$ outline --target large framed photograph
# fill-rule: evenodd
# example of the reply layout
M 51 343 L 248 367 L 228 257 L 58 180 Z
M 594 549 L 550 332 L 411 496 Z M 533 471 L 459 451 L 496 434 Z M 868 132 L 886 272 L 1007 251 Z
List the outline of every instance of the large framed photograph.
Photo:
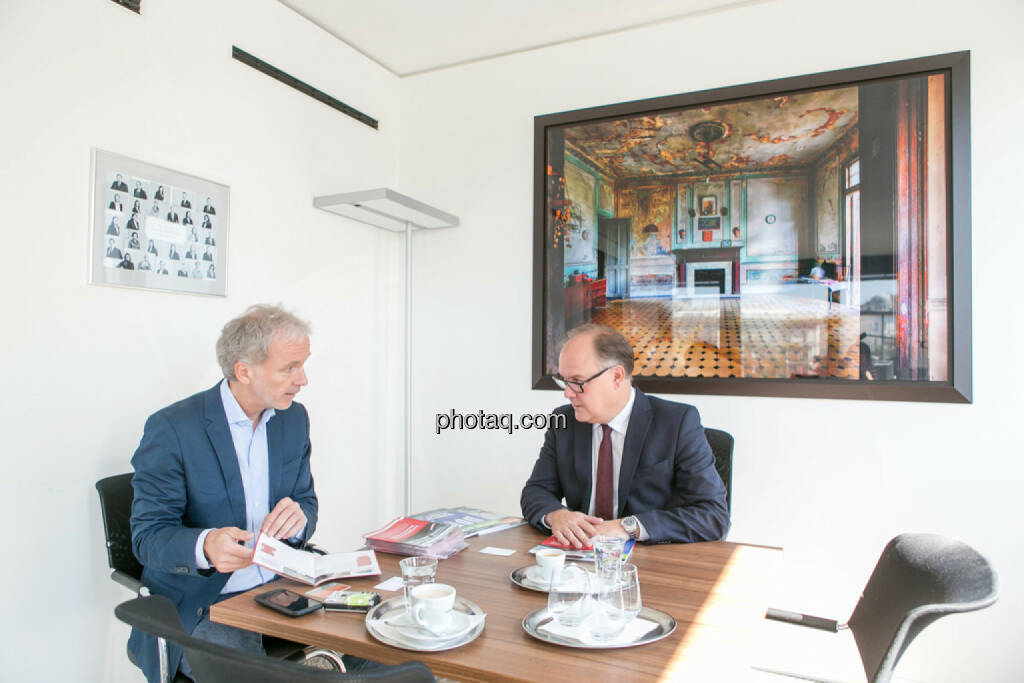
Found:
M 225 296 L 227 271 L 226 254 L 230 213 L 229 188 L 224 185 L 101 150 L 93 150 L 90 257 L 90 283 L 116 285 L 199 294 Z
M 555 388 L 559 344 L 568 330 L 584 322 L 604 323 L 621 331 L 634 346 L 636 385 L 649 392 L 959 402 L 971 401 L 970 184 L 969 52 L 961 52 L 535 117 L 533 388 Z

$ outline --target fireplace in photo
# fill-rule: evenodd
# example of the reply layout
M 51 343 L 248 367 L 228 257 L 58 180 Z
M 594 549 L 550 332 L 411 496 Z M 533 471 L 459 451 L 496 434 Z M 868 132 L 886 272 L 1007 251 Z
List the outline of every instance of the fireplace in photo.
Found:
M 694 287 L 699 292 L 706 288 L 709 289 L 717 289 L 718 294 L 725 294 L 725 269 L 721 268 L 696 269 L 694 276 L 695 278 Z
M 732 261 L 708 261 L 706 262 L 695 262 L 685 264 L 686 270 L 686 296 L 711 296 L 730 295 L 734 294 L 732 275 Z

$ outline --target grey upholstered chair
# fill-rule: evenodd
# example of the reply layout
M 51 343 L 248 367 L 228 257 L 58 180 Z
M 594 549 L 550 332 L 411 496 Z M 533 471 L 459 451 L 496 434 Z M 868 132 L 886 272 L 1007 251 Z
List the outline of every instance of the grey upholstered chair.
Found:
M 884 549 L 847 624 L 825 619 L 769 609 L 766 617 L 835 632 L 848 628 L 852 632 L 867 679 L 873 683 L 888 683 L 901 657 L 915 637 L 927 626 L 942 616 L 983 609 L 993 604 L 997 598 L 997 576 L 985 557 L 961 541 L 934 534 L 908 533 L 893 538 Z
M 731 514 L 732 463 L 734 446 L 734 439 L 731 434 L 722 430 L 711 428 L 704 428 L 705 434 L 715 458 L 716 469 L 721 477 L 726 488 L 727 494 L 727 508 Z

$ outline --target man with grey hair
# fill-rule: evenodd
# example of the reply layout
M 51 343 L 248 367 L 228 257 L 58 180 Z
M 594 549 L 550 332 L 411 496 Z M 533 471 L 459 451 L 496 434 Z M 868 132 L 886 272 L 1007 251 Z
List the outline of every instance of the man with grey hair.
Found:
M 554 411 L 567 417 L 564 421 L 555 420 L 546 435 L 538 460 L 521 494 L 521 509 L 526 520 L 541 531 L 550 531 L 559 542 L 579 548 L 596 535 L 604 534 L 657 543 L 706 541 L 723 538 L 730 525 L 725 490 L 695 407 L 646 395 L 632 386 L 633 349 L 617 329 L 588 323 L 571 330 L 559 356 L 558 374 L 553 377 L 570 403 Z
M 307 382 L 304 365 L 310 354 L 309 325 L 278 306 L 255 305 L 225 325 L 215 348 L 224 379 L 217 385 L 156 412 L 147 421 L 141 442 L 132 459 L 134 498 L 131 517 L 133 551 L 144 567 L 142 580 L 152 593 L 166 596 L 174 602 L 184 627 L 194 636 L 262 653 L 261 635 L 212 622 L 208 618 L 211 604 L 270 581 L 275 575 L 251 563 L 252 541 L 261 532 L 297 545 L 307 542 L 317 523 L 318 504 L 310 469 L 309 421 L 305 408 L 293 399 Z M 128 647 L 149 681 L 159 681 L 159 662 L 155 638 L 133 629 Z M 169 670 L 191 674 L 179 648 L 169 647 Z

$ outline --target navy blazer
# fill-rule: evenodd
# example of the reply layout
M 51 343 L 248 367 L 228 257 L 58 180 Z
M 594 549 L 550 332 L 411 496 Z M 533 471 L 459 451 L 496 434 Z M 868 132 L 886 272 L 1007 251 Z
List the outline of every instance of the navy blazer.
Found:
M 618 488 L 618 518 L 635 515 L 649 535 L 649 543 L 709 541 L 723 539 L 729 527 L 725 487 L 715 467 L 714 458 L 695 407 L 648 396 L 637 388 L 624 442 Z M 536 529 L 551 533 L 541 522 L 544 515 L 562 507 L 585 512 L 589 511 L 592 482 L 592 424 L 576 421 L 571 404 L 554 410 L 556 416 L 565 416 L 565 429 L 549 428 L 533 471 L 521 494 L 522 515 Z
M 153 414 L 147 421 L 139 447 L 132 458 L 134 498 L 131 516 L 133 552 L 143 566 L 142 580 L 152 593 L 168 597 L 176 606 L 185 630 L 191 632 L 211 605 L 217 601 L 230 575 L 211 570 L 198 570 L 195 559 L 195 545 L 203 529 L 231 526 L 247 529 L 245 496 L 240 470 L 218 385 L 171 405 Z M 269 511 L 285 496 L 299 503 L 307 519 L 301 540 L 308 540 L 316 527 L 318 507 L 310 466 L 309 422 L 305 407 L 295 402 L 287 410 L 279 411 L 267 422 L 269 499 Z M 155 638 L 133 628 L 128 647 L 150 682 L 159 681 L 159 663 Z M 176 671 L 182 650 L 169 646 L 169 668 Z

